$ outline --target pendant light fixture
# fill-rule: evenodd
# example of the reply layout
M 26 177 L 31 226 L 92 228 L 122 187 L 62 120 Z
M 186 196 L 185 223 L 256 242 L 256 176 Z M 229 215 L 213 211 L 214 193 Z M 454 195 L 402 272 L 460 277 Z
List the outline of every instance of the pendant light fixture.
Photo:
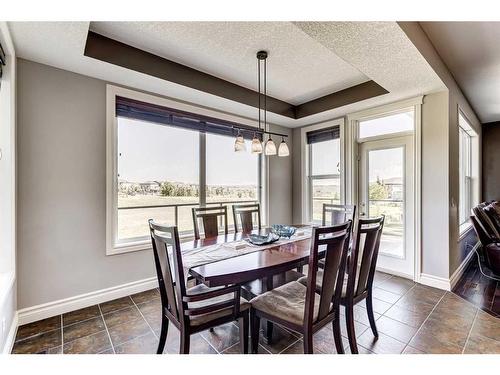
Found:
M 277 155 L 281 157 L 289 156 L 289 149 L 284 138 L 289 136 L 287 135 L 270 132 L 268 129 L 267 118 L 267 59 L 268 55 L 267 51 L 262 50 L 257 52 L 258 72 L 258 131 L 255 130 L 251 145 L 251 154 L 259 154 L 264 153 L 266 156 Z M 233 128 L 238 129 L 238 134 L 235 143 L 235 152 L 246 151 L 246 146 L 240 129 L 237 126 Z M 278 149 L 272 137 L 272 135 L 282 136 L 282 140 Z M 263 67 L 263 78 L 261 74 L 262 65 Z M 265 135 L 269 137 L 264 141 Z M 261 93 L 261 86 L 263 86 L 263 89 Z
M 282 140 L 279 146 L 278 151 L 278 156 L 281 157 L 289 156 L 289 149 L 284 139 L 284 137 L 282 137 Z
M 236 139 L 234 148 L 235 152 L 241 152 L 246 151 L 246 145 L 243 137 L 241 134 L 241 130 L 238 129 L 238 134 Z

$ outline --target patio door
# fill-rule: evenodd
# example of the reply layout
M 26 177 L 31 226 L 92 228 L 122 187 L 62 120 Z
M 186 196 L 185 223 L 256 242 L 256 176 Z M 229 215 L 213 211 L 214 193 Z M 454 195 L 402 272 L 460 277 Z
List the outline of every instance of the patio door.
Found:
M 409 135 L 369 141 L 360 144 L 359 189 L 359 217 L 373 217 L 385 214 L 385 221 L 377 265 L 378 270 L 413 279 L 414 273 L 414 190 L 413 136 Z

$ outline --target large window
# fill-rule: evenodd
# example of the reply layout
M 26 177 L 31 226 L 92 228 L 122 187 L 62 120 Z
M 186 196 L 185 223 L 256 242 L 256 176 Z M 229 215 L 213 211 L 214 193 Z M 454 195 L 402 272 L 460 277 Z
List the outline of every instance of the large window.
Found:
M 234 152 L 234 138 L 230 127 L 211 118 L 212 123 L 201 121 L 193 113 L 191 117 L 184 113 L 157 112 L 164 109 L 152 106 L 150 114 L 145 102 L 139 105 L 117 96 L 115 118 L 113 122 L 113 135 L 108 134 L 114 143 L 108 145 L 113 151 L 115 166 L 111 177 L 114 181 L 112 192 L 111 216 L 108 243 L 108 253 L 112 253 L 148 247 L 149 230 L 147 221 L 151 218 L 164 224 L 177 225 L 181 236 L 192 236 L 193 230 L 192 208 L 201 205 L 228 205 L 228 225 L 232 226 L 231 204 L 238 202 L 260 202 L 261 170 L 261 157 L 247 152 Z M 244 137 L 249 138 L 254 134 L 249 132 Z
M 471 210 L 474 201 L 473 170 L 473 165 L 474 161 L 477 157 L 475 147 L 473 147 L 473 141 L 475 133 L 466 118 L 460 113 L 459 116 L 459 224 L 462 228 L 468 223 Z
M 308 177 L 309 181 L 309 221 L 316 223 L 321 223 L 322 217 L 322 208 L 324 203 L 333 204 L 341 204 L 341 180 L 340 175 L 341 171 L 340 160 L 340 149 L 339 126 L 336 127 L 318 130 L 307 133 L 307 140 L 309 156 L 309 173 Z

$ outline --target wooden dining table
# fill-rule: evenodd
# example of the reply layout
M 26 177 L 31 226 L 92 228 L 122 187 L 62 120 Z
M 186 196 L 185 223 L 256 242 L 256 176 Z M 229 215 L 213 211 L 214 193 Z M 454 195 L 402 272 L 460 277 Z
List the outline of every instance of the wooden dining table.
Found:
M 231 284 L 237 284 L 242 285 L 242 295 L 248 299 L 289 281 L 293 280 L 302 275 L 293 270 L 308 263 L 310 251 L 310 238 L 300 238 L 294 241 L 292 236 L 292 241 L 252 252 L 193 267 L 189 270 L 189 274 L 199 282 L 211 287 L 225 286 Z M 270 231 L 270 227 L 252 231 L 252 232 L 221 235 L 213 238 L 188 241 L 181 244 L 182 252 L 214 245 L 244 240 L 251 234 L 267 235 Z M 266 339 L 270 343 L 272 339 L 273 325 L 267 322 Z M 305 230 L 308 226 L 296 225 Z M 319 249 L 320 253 L 325 250 Z
M 278 243 L 274 246 L 260 250 L 194 267 L 190 269 L 190 275 L 202 283 L 210 287 L 216 287 L 231 284 L 245 284 L 252 281 L 272 277 L 270 276 L 281 274 L 305 264 L 307 264 L 310 251 L 310 238 L 301 239 L 283 244 Z M 225 235 L 220 235 L 214 238 L 197 240 L 185 242 L 181 244 L 182 251 L 219 244 L 240 241 L 246 238 L 251 234 L 257 234 L 264 235 L 270 232 L 270 228 L 264 228 L 259 230 L 255 230 L 249 233 L 236 233 Z

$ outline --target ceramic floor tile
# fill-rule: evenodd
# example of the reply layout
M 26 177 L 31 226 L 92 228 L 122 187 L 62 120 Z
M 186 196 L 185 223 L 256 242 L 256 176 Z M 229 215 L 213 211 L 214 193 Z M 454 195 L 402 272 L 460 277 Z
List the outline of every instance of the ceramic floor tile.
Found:
M 158 289 L 155 288 L 150 290 L 132 295 L 130 296 L 135 304 L 139 304 L 144 303 L 156 298 L 160 298 L 160 294 L 158 290 Z
M 495 340 L 490 338 L 476 333 L 472 333 L 468 339 L 464 351 L 465 354 L 500 354 L 500 341 Z
M 145 335 L 137 337 L 131 340 L 114 347 L 117 354 L 156 354 L 157 349 L 158 345 L 158 340 L 153 333 L 149 333 Z
M 63 354 L 96 354 L 111 348 L 111 343 L 110 343 L 108 335 L 106 331 L 101 331 L 91 335 L 85 336 L 64 344 L 63 349 Z
M 430 312 L 424 311 L 411 311 L 403 308 L 396 305 L 393 305 L 384 315 L 400 322 L 411 326 L 417 329 L 423 323 L 428 316 Z
M 417 333 L 412 339 L 409 343 L 410 346 L 428 354 L 460 354 L 462 351 L 462 347 L 456 345 L 449 342 L 443 341 L 436 337 L 433 331 L 423 327 Z
M 415 285 L 413 281 L 395 276 L 391 278 L 376 285 L 379 288 L 391 292 L 395 294 L 403 295 Z
M 213 333 L 207 330 L 200 333 L 219 353 L 239 342 L 239 328 L 232 323 L 228 323 L 214 328 Z
M 149 326 L 143 318 L 141 318 L 129 321 L 125 323 L 119 324 L 108 328 L 109 334 L 111 338 L 113 345 L 116 346 L 140 336 L 143 336 L 147 334 L 152 332 Z
M 133 302 L 130 297 L 122 297 L 124 298 L 120 298 L 107 302 L 103 303 L 99 305 L 103 315 L 113 311 L 122 309 L 124 308 L 133 306 Z
M 371 351 L 377 354 L 400 354 L 403 350 L 405 348 L 406 344 L 399 341 L 391 337 L 379 332 L 379 337 L 377 338 L 374 337 L 371 331 L 367 331 L 357 339 L 358 344 Z
M 38 321 L 20 326 L 18 329 L 16 337 L 16 341 L 20 340 L 49 331 L 52 331 L 61 327 L 61 315 L 56 316 Z
M 61 329 L 58 329 L 46 332 L 41 334 L 33 336 L 29 338 L 15 342 L 12 352 L 14 354 L 20 354 L 37 353 L 42 352 L 46 350 L 60 346 L 62 342 L 62 338 Z
M 379 332 L 381 332 L 402 342 L 408 343 L 415 334 L 417 332 L 417 328 L 415 328 L 397 321 L 385 316 L 383 316 L 376 321 L 376 325 Z
M 125 323 L 129 321 L 137 319 L 142 317 L 139 311 L 135 306 L 133 306 L 119 310 L 114 311 L 110 313 L 103 315 L 104 320 L 108 328 L 112 327 L 116 325 Z
M 417 349 L 410 346 L 405 346 L 407 347 L 403 350 L 402 354 L 425 354 L 425 353 Z
M 64 314 L 63 315 L 63 325 L 66 326 L 93 318 L 97 317 L 101 315 L 98 305 L 88 307 L 84 308 Z
M 88 320 L 63 327 L 63 333 L 64 343 L 66 343 L 76 339 L 96 333 L 105 329 L 103 318 L 99 316 Z

